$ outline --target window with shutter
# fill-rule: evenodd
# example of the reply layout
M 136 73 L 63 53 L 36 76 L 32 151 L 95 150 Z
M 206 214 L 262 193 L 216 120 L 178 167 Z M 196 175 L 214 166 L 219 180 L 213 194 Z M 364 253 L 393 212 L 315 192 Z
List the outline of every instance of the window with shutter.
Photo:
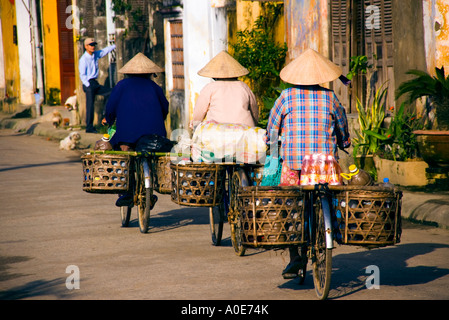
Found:
M 394 77 L 392 11 L 392 0 L 332 0 L 331 5 L 331 30 L 333 46 L 333 61 L 343 68 L 343 74 L 349 72 L 350 57 L 364 55 L 368 57 L 369 64 L 373 65 L 376 71 L 371 80 L 371 92 L 374 91 L 387 81 L 389 86 L 388 105 L 394 105 Z M 337 82 L 334 90 L 349 112 L 355 112 L 355 100 L 357 96 L 362 101 L 366 101 L 367 87 L 366 79 L 359 77 L 353 80 L 352 86 L 349 90 Z

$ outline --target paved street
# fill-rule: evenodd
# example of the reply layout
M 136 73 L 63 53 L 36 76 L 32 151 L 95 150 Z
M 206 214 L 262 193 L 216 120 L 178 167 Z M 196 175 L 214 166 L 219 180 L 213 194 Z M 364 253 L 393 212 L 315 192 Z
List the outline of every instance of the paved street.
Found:
M 119 210 L 115 205 L 116 195 L 89 194 L 82 191 L 82 170 L 79 151 L 60 151 L 57 142 L 5 129 L 0 131 L 0 201 L 0 299 L 102 299 L 223 300 L 316 300 L 311 272 L 307 274 L 306 283 L 301 286 L 294 281 L 285 281 L 280 274 L 288 259 L 285 251 L 247 250 L 245 257 L 237 257 L 234 253 L 229 236 L 229 225 L 225 223 L 222 247 L 211 246 L 208 215 L 208 209 L 182 207 L 172 203 L 168 195 L 159 195 L 159 201 L 153 211 L 148 235 L 139 233 L 135 208 L 129 228 L 121 228 Z M 332 286 L 329 299 L 365 300 L 376 299 L 394 300 L 399 299 L 412 300 L 449 299 L 449 230 L 405 223 L 402 242 L 397 246 L 371 250 L 347 246 L 337 246 L 333 253 Z M 367 277 L 366 268 L 372 264 L 380 268 L 380 289 L 368 290 L 365 285 Z M 75 266 L 80 276 L 79 289 L 68 290 L 66 280 L 74 269 L 65 270 L 70 266 Z

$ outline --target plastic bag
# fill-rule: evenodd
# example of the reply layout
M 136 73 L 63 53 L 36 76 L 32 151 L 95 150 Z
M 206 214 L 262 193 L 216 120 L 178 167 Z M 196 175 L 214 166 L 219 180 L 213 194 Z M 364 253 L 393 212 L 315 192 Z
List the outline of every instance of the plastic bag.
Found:
M 171 152 L 174 143 L 165 137 L 155 134 L 151 134 L 147 135 L 141 137 L 137 142 L 136 151 L 141 152 Z
M 320 153 L 310 155 L 306 155 L 303 161 L 301 172 L 301 185 L 305 186 L 310 185 L 321 184 L 338 185 L 342 185 L 341 168 L 338 163 L 332 155 L 327 155 Z
M 281 162 L 279 157 L 271 155 L 268 155 L 265 162 L 264 167 L 262 179 L 261 186 L 277 186 L 280 184 L 282 171 L 282 162 Z

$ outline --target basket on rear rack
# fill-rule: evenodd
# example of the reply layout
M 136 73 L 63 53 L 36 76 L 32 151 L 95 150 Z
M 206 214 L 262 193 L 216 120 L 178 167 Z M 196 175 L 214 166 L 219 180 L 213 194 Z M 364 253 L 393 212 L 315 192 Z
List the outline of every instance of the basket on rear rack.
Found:
M 221 204 L 223 200 L 223 184 L 225 180 L 226 171 L 224 167 L 217 164 L 199 163 L 175 164 L 172 163 L 170 166 L 172 174 L 172 182 L 171 197 L 172 201 L 180 205 L 200 207 L 212 207 Z
M 129 155 L 102 154 L 88 153 L 81 157 L 83 168 L 83 191 L 91 193 L 107 193 L 118 194 L 128 191 L 130 183 L 129 178 L 129 174 L 131 166 L 132 157 Z
M 156 169 L 155 171 L 155 175 L 154 190 L 161 194 L 170 194 L 172 189 L 172 177 L 170 165 L 171 164 L 171 160 L 170 156 L 161 156 L 156 159 L 155 164 Z
M 270 248 L 275 247 L 285 247 L 304 243 L 304 193 L 298 189 L 287 187 L 255 187 L 245 187 L 239 188 L 236 205 L 238 213 L 240 216 L 242 243 L 245 246 Z
M 334 204 L 342 244 L 372 247 L 379 247 L 393 245 L 400 242 L 401 232 L 401 204 L 402 192 L 394 189 L 389 190 L 381 187 L 347 187 L 346 190 L 335 193 Z

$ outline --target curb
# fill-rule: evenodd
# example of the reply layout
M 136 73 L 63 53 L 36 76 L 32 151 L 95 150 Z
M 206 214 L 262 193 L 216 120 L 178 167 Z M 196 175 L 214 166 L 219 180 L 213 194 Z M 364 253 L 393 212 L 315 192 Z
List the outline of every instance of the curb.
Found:
M 86 133 L 84 130 L 74 130 L 59 128 L 54 127 L 51 122 L 47 121 L 43 121 L 43 117 L 35 119 L 23 118 L 5 118 L 0 121 L 0 129 L 12 129 L 18 132 L 24 132 L 27 134 L 31 134 L 40 136 L 47 137 L 60 141 L 67 137 L 70 133 L 76 131 L 80 133 L 81 137 L 79 148 L 84 149 L 93 148 L 97 140 L 101 139 L 101 134 Z
M 401 212 L 403 218 L 413 221 L 425 224 L 435 225 L 441 228 L 449 229 L 449 192 L 432 193 L 414 192 L 403 191 L 402 208 Z

